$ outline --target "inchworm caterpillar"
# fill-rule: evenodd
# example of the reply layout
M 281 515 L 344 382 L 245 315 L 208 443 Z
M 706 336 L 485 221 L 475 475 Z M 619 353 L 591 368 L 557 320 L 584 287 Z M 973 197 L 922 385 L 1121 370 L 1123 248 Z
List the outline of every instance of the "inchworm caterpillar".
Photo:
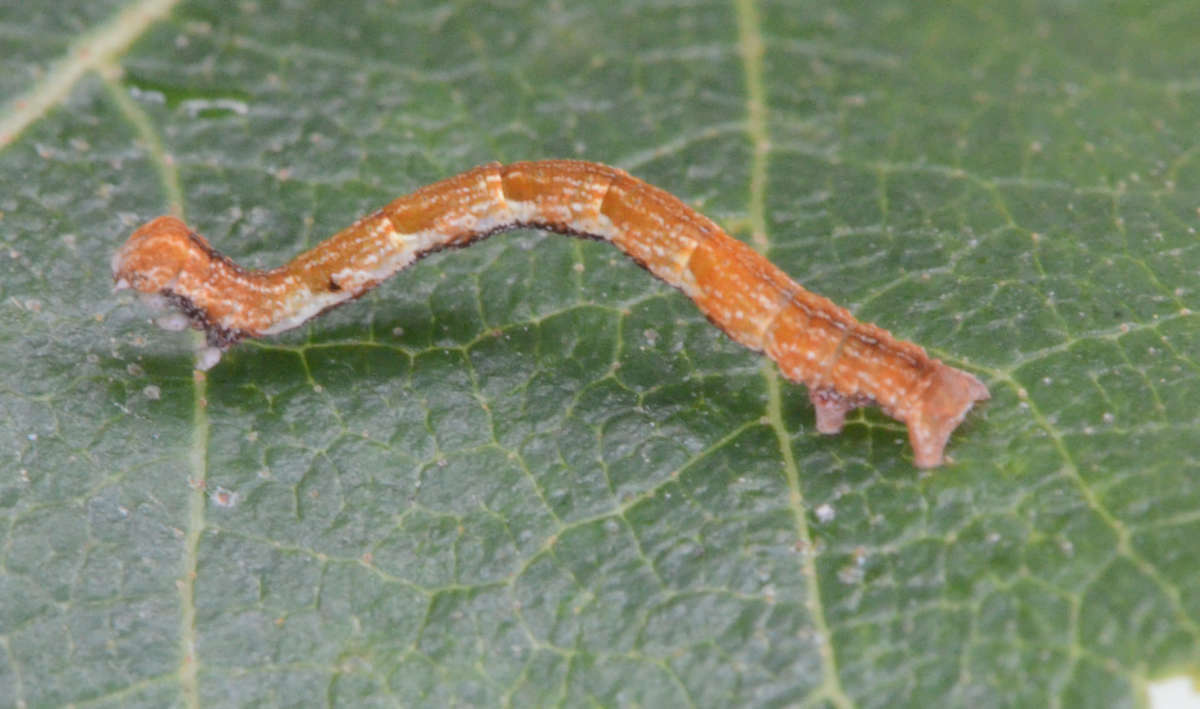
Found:
M 206 369 L 217 363 L 221 352 L 243 338 L 270 335 L 292 328 L 331 308 L 355 298 L 426 255 L 450 247 L 463 247 L 498 232 L 528 227 L 611 242 L 645 269 L 690 297 L 713 324 L 742 345 L 770 356 L 790 380 L 807 385 L 820 433 L 839 433 L 849 410 L 872 403 L 907 426 L 918 467 L 942 465 L 946 440 L 975 402 L 989 398 L 988 389 L 973 376 L 929 357 L 921 346 L 893 338 L 885 329 L 856 321 L 848 311 L 801 287 L 773 264 L 672 195 L 612 167 L 584 161 L 550 160 L 482 166 L 402 196 L 278 269 L 245 271 L 176 218 L 162 216 L 138 228 L 111 260 L 116 287 L 158 294 L 179 308 L 194 328 L 206 330 L 208 344 L 197 365 Z

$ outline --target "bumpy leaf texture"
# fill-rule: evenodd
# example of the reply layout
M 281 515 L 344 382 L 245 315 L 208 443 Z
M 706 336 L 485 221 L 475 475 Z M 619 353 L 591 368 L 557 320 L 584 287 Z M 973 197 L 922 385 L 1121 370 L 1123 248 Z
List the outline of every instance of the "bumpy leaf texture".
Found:
M 1156 677 L 1200 671 L 1200 318 L 1198 6 L 1193 2 L 1007 5 L 811 2 L 472 3 L 167 0 L 33 3 L 3 0 L 0 136 L 0 706 L 395 705 L 817 706 L 1114 705 L 1134 703 Z M 954 464 L 926 475 L 914 470 L 902 427 L 873 411 L 857 412 L 841 437 L 819 436 L 804 391 L 711 328 L 686 300 L 604 245 L 523 231 L 428 259 L 362 300 L 282 337 L 240 346 L 205 378 L 192 375 L 193 334 L 162 333 L 128 294 L 110 295 L 109 256 L 139 222 L 172 210 L 241 262 L 273 267 L 395 196 L 481 162 L 573 156 L 615 164 L 680 195 L 812 288 L 985 380 L 994 396 L 950 441 Z

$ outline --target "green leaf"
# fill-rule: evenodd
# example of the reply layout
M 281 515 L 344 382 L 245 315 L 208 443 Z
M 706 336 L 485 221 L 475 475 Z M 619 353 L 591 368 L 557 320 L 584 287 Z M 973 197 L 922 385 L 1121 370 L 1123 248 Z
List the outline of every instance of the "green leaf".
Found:
M 23 2 L 4 0 L 0 176 L 0 706 L 345 705 L 783 706 L 1132 705 L 1160 677 L 1200 672 L 1200 288 L 1197 5 L 1189 2 L 1080 4 L 728 3 Z M 841 437 L 819 436 L 804 390 L 712 328 L 689 302 L 605 245 L 522 231 L 428 259 L 363 299 L 284 336 L 238 346 L 205 378 L 191 372 L 196 335 L 159 332 L 134 298 L 110 294 L 109 257 L 139 222 L 173 209 L 239 262 L 273 267 L 399 194 L 483 162 L 572 156 L 614 164 L 681 196 L 814 290 L 984 379 L 994 395 L 951 439 L 952 465 L 926 474 L 914 469 L 903 427 L 874 410 L 857 413 Z

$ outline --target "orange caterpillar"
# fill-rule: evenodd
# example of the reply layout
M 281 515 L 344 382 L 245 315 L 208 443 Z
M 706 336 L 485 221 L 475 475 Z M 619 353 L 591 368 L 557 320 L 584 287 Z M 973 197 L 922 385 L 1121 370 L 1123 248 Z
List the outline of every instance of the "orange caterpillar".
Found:
M 672 195 L 612 167 L 584 161 L 550 160 L 482 166 L 402 196 L 278 269 L 245 271 L 174 217 L 160 217 L 139 228 L 112 258 L 115 286 L 161 295 L 181 310 L 194 328 L 206 330 L 208 343 L 197 364 L 204 370 L 216 364 L 222 351 L 243 338 L 275 334 L 297 326 L 331 308 L 355 298 L 426 255 L 450 247 L 462 247 L 506 229 L 535 228 L 610 241 L 648 271 L 689 296 L 712 323 L 736 341 L 775 360 L 785 376 L 808 387 L 820 433 L 839 433 L 849 410 L 872 403 L 907 426 L 918 467 L 942 465 L 947 439 L 976 401 L 988 399 L 988 389 L 973 376 L 929 357 L 921 346 L 895 339 L 882 328 L 856 321 L 848 311 L 801 287 L 773 264 Z

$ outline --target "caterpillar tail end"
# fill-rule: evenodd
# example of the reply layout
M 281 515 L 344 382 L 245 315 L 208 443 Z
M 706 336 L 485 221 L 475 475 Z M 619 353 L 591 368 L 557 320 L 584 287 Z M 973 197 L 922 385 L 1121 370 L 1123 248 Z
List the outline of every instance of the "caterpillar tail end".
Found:
M 920 468 L 938 467 L 945 462 L 944 449 L 951 434 L 963 420 L 975 403 L 989 399 L 991 395 L 985 385 L 972 375 L 948 366 L 936 360 L 936 368 L 929 385 L 921 399 L 919 407 L 906 421 L 914 454 L 914 464 Z

